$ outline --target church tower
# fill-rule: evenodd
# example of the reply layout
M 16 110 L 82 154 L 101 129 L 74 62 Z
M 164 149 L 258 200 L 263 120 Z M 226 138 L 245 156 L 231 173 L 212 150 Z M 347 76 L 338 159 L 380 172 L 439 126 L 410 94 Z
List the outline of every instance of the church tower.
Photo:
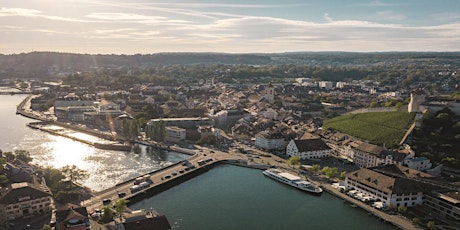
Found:
M 274 103 L 275 94 L 275 90 L 271 83 L 271 81 L 268 86 L 265 87 L 265 94 L 264 96 L 267 101 L 272 104 L 273 103 Z

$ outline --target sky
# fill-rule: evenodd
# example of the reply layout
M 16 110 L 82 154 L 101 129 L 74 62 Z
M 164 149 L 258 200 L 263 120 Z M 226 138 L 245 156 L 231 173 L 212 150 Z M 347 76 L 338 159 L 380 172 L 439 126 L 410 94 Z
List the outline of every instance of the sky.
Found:
M 206 1 L 188 0 L 175 1 L 141 0 L 0 0 L 0 54 L 26 53 L 36 51 L 46 51 L 97 54 L 148 54 L 164 52 L 214 52 L 237 53 L 262 53 L 334 51 L 369 52 L 404 51 L 460 51 L 460 0 L 277 0 L 210 0 Z

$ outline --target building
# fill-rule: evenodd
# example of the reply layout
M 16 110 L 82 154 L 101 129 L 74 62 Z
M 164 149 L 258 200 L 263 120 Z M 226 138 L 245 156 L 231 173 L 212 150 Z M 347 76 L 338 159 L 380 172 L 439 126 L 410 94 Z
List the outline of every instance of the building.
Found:
M 54 108 L 54 112 L 59 122 L 60 121 L 70 121 L 81 122 L 85 120 L 85 113 L 91 112 L 95 112 L 96 110 L 94 106 L 70 106 L 66 107 L 56 107 Z
M 332 150 L 324 141 L 319 138 L 314 139 L 294 140 L 290 141 L 286 148 L 286 154 L 289 156 L 298 156 L 302 159 L 317 159 L 331 156 Z
M 458 191 L 448 190 L 450 191 L 438 191 L 440 192 L 435 191 L 425 194 L 424 200 L 423 204 L 433 213 L 436 215 L 439 215 L 449 220 L 452 220 L 460 224 L 460 192 Z
M 52 194 L 46 186 L 38 184 L 24 182 L 22 183 L 14 183 L 9 186 L 7 190 L 2 193 L 0 200 L 0 204 L 5 205 L 6 213 L 8 219 L 10 220 L 26 216 L 42 213 L 47 213 L 51 211 L 53 207 L 53 201 Z
M 432 168 L 432 164 L 428 158 L 424 157 L 418 157 L 416 158 L 409 158 L 404 160 L 404 164 L 405 164 L 410 168 L 421 171 L 424 171 Z
M 334 85 L 333 82 L 329 81 L 319 81 L 318 84 L 319 88 L 323 88 L 327 90 L 328 90 L 332 89 Z
M 213 122 L 210 118 L 206 117 L 198 117 L 194 118 L 165 118 L 151 119 L 149 123 L 146 125 L 152 126 L 156 123 L 162 121 L 164 121 L 166 126 L 175 126 L 186 129 L 196 129 L 200 126 L 212 126 Z
M 242 118 L 246 118 L 251 115 L 250 114 L 250 113 L 244 110 L 222 110 L 213 115 L 211 115 L 211 118 L 214 119 L 215 124 L 218 125 L 224 125 L 233 124 L 237 121 Z
M 121 221 L 118 218 L 114 220 L 116 221 L 115 228 L 117 230 L 167 230 L 172 229 L 165 215 L 159 215 L 156 213 L 149 211 L 136 210 L 130 213 L 126 213 Z
M 88 214 L 86 207 L 80 206 L 69 204 L 55 211 L 55 230 L 89 230 L 91 227 Z
M 65 96 L 67 97 L 59 98 L 55 99 L 54 104 L 54 108 L 66 107 L 83 106 L 94 106 L 94 100 L 84 100 L 77 96 Z
M 275 90 L 272 84 L 270 83 L 268 83 L 270 84 L 265 87 L 264 97 L 270 104 L 274 103 L 275 95 Z
M 6 213 L 6 206 L 4 204 L 0 204 L 0 230 L 5 230 L 9 229 L 9 225 L 8 220 Z
M 407 155 L 406 154 L 392 151 L 390 151 L 380 146 L 375 145 L 363 142 L 358 142 L 353 149 L 353 162 L 358 166 L 364 168 L 374 167 L 376 166 L 388 164 L 401 164 Z
M 255 146 L 258 147 L 262 148 L 266 150 L 280 150 L 285 149 L 288 143 L 288 142 L 282 134 L 278 132 L 262 131 L 255 135 Z
M 168 142 L 178 143 L 184 141 L 186 138 L 186 129 L 181 128 L 174 126 L 169 126 L 165 128 L 166 130 L 166 135 L 165 140 Z
M 346 174 L 345 185 L 347 190 L 352 190 L 354 193 L 348 193 L 364 201 L 377 201 L 382 202 L 384 206 L 388 207 L 391 206 L 395 207 L 402 206 L 410 207 L 423 204 L 423 194 L 432 188 L 423 183 L 407 178 L 387 174 L 370 169 L 363 168 Z

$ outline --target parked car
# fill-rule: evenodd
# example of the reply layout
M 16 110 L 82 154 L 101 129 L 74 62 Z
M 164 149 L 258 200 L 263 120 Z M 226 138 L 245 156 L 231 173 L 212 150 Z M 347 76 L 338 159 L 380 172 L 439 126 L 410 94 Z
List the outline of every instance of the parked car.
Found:
M 122 198 L 126 196 L 126 192 L 119 192 L 118 195 L 119 198 Z
M 111 200 L 109 199 L 104 199 L 103 201 L 103 205 L 107 205 L 111 203 Z

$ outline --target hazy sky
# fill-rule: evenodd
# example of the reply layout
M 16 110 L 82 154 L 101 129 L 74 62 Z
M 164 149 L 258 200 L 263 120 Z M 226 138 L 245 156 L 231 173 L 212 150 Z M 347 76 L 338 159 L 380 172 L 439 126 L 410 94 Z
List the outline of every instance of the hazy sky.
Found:
M 460 0 L 282 0 L 210 0 L 206 1 L 186 0 L 177 1 L 139 0 L 0 0 L 0 53 L 6 54 L 37 51 L 50 51 L 83 53 L 122 54 L 172 52 L 225 52 L 229 53 L 315 51 L 460 51 Z

